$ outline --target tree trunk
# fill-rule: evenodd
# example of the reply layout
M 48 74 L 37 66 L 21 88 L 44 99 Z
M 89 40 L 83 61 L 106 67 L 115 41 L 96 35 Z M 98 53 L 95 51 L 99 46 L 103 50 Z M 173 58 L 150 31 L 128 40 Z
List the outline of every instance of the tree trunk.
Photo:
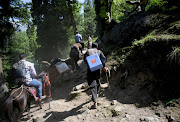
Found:
M 109 7 L 109 24 L 111 22 L 112 18 L 112 4 L 113 0 L 110 0 Z
M 71 7 L 70 2 L 71 4 L 70 0 L 67 0 L 67 2 L 69 13 L 73 27 L 74 33 L 75 36 L 77 29 L 74 17 L 72 9 L 72 5 Z
M 3 75 L 2 62 L 2 58 L 0 54 L 0 98 L 3 98 L 4 97 L 6 92 L 8 92 L 8 89 L 5 83 L 4 76 Z

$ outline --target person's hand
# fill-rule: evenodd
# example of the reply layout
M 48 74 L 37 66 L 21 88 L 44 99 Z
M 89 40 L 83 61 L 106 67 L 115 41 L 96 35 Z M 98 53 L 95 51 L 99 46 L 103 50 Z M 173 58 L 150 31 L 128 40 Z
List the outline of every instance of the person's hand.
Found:
M 103 71 L 106 73 L 107 72 L 107 68 L 105 67 L 103 67 Z

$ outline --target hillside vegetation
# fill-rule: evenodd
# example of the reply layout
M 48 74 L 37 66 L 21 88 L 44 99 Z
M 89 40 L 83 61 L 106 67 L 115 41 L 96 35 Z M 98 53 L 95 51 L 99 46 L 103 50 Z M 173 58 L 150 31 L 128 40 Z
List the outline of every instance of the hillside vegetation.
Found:
M 126 20 L 118 24 L 114 23 L 110 23 L 106 30 L 105 29 L 104 34 L 98 41 L 101 45 L 102 50 L 108 55 L 108 60 L 107 65 L 112 68 L 112 73 L 115 75 L 112 78 L 113 83 L 111 84 L 120 88 L 125 89 L 132 85 L 139 88 L 141 90 L 146 90 L 149 92 L 153 99 L 148 101 L 150 105 L 154 102 L 162 101 L 165 106 L 170 105 L 178 107 L 175 111 L 177 119 L 178 121 L 180 118 L 178 117 L 179 113 L 179 108 L 180 100 L 179 102 L 180 93 L 179 84 L 180 78 L 179 73 L 180 75 L 180 16 L 179 9 L 177 8 L 172 10 L 166 10 L 162 12 L 153 12 L 139 13 L 132 15 Z

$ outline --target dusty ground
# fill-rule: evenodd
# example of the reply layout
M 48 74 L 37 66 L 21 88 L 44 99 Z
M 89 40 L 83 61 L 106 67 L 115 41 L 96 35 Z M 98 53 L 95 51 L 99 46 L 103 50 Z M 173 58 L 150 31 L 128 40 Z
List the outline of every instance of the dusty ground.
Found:
M 71 122 L 77 122 L 75 121 L 82 122 L 95 122 L 99 121 L 108 122 L 112 121 L 117 122 L 138 122 L 142 121 L 153 122 L 167 122 L 166 118 L 155 115 L 155 111 L 152 110 L 151 107 L 139 107 L 138 108 L 136 104 L 128 104 L 119 102 L 119 100 L 115 100 L 113 101 L 114 97 L 113 98 L 114 95 L 106 97 L 106 92 L 110 93 L 108 88 L 105 92 L 105 94 L 100 95 L 99 102 L 100 104 L 97 109 L 92 109 L 90 108 L 92 104 L 90 95 L 87 95 L 90 93 L 82 93 L 72 100 L 68 100 L 70 99 L 67 92 L 66 94 L 66 87 L 62 87 L 64 88 L 54 89 L 54 95 L 56 92 L 57 96 L 52 95 L 52 101 L 43 104 L 43 109 L 39 109 L 39 107 L 32 105 L 31 112 L 31 119 L 29 120 L 28 121 L 34 121 L 43 122 L 41 121 L 48 122 L 56 122 L 60 121 Z M 27 121 L 27 118 L 27 113 L 25 113 L 23 119 L 21 120 Z M 111 104 L 114 102 L 115 106 Z
M 115 85 L 115 81 L 110 78 L 110 88 L 102 89 L 101 90 L 98 101 L 99 105 L 97 109 L 91 109 L 92 102 L 91 101 L 91 95 L 90 90 L 83 92 L 79 94 L 73 98 L 69 95 L 74 87 L 82 83 L 86 82 L 86 65 L 81 61 L 79 61 L 80 69 L 76 71 L 72 71 L 68 74 L 67 72 L 63 77 L 63 81 L 61 76 L 55 80 L 51 81 L 52 85 L 52 97 L 44 100 L 43 103 L 43 108 L 39 110 L 39 106 L 35 102 L 31 104 L 30 116 L 29 120 L 27 116 L 27 112 L 24 112 L 22 119 L 21 118 L 22 122 L 61 122 L 59 121 L 66 122 L 96 122 L 100 121 L 105 122 L 161 122 L 180 122 L 180 99 L 178 99 L 174 102 L 169 103 L 166 107 L 161 101 L 154 101 L 149 94 L 148 91 L 142 90 L 139 86 L 131 85 L 125 89 L 121 89 Z M 106 83 L 106 80 L 102 79 L 102 84 Z M 0 111 L 0 115 L 3 113 Z
M 32 103 L 31 108 L 31 119 L 27 120 L 27 112 L 25 112 L 23 116 L 22 121 L 35 122 L 35 121 L 40 122 L 57 122 L 61 121 L 68 122 L 95 122 L 99 121 L 106 122 L 160 122 L 168 122 L 167 118 L 162 111 L 166 112 L 165 108 L 161 107 L 160 112 L 157 113 L 157 109 L 152 109 L 153 107 L 149 104 L 153 101 L 146 91 L 142 91 L 138 89 L 138 87 L 129 86 L 127 89 L 122 90 L 113 86 L 113 83 L 111 83 L 111 89 L 107 89 L 101 90 L 99 101 L 100 104 L 97 109 L 91 109 L 91 104 L 92 106 L 90 91 L 84 92 L 79 94 L 74 98 L 72 100 L 69 94 L 72 90 L 73 87 L 81 83 L 85 82 L 85 76 L 84 78 L 85 70 L 81 69 L 77 72 L 72 72 L 69 74 L 65 74 L 69 77 L 63 80 L 65 81 L 58 80 L 52 84 L 52 98 L 46 99 L 44 101 L 42 110 L 36 104 Z M 159 104 L 156 106 L 160 106 Z

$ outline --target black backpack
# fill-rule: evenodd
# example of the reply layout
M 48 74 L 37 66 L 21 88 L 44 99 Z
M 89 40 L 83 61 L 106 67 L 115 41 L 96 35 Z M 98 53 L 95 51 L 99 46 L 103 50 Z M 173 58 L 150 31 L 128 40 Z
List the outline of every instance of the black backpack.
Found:
M 26 74 L 25 63 L 20 61 L 20 62 L 17 63 L 13 65 L 14 70 L 14 74 L 16 78 L 21 78 L 25 77 Z

